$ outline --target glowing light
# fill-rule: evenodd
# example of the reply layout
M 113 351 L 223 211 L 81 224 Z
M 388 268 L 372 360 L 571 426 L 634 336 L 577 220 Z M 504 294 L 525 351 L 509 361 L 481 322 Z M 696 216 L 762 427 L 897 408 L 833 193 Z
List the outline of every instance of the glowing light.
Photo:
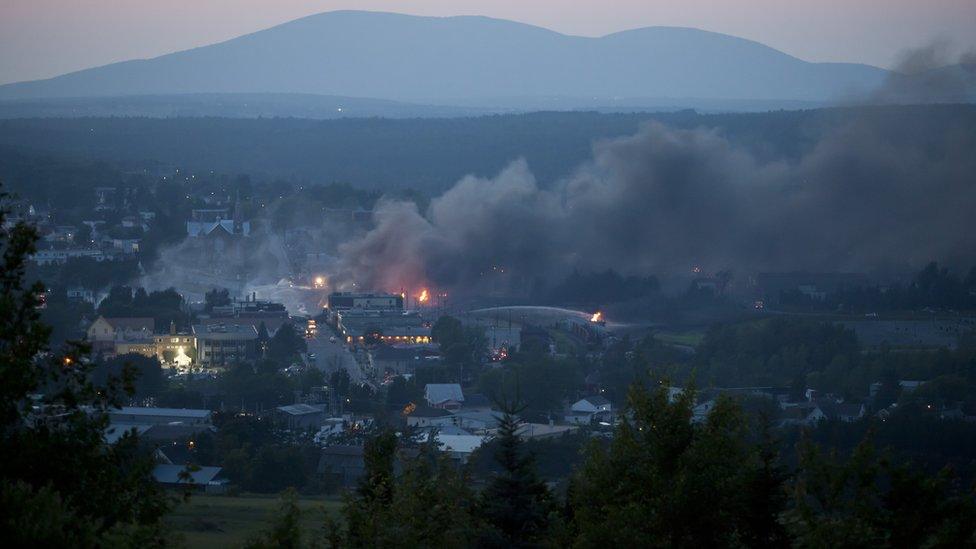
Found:
M 590 321 L 593 322 L 601 322 L 603 317 L 602 312 L 596 312 L 590 317 Z
M 323 276 L 319 275 L 314 278 L 313 283 L 314 288 L 323 288 L 326 284 L 326 278 Z
M 420 293 L 417 298 L 418 302 L 421 303 L 426 303 L 429 301 L 430 297 L 429 293 L 427 289 L 422 289 Z

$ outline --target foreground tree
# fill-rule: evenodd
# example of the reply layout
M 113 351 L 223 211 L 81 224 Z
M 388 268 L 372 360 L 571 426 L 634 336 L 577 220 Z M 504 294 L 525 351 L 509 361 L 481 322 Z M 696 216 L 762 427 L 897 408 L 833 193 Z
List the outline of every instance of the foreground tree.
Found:
M 538 476 L 533 456 L 527 452 L 518 431 L 522 421 L 516 416 L 520 409 L 510 404 L 503 407 L 496 438 L 498 449 L 495 457 L 502 470 L 494 475 L 480 497 L 479 513 L 488 525 L 481 535 L 481 545 L 489 547 L 532 547 L 541 546 L 545 543 L 549 528 L 550 516 L 554 511 L 552 498 L 546 485 Z
M 153 464 L 149 456 L 139 450 L 135 436 L 129 433 L 111 446 L 103 441 L 108 422 L 106 411 L 132 392 L 132 370 L 98 388 L 91 381 L 86 346 L 74 343 L 53 351 L 47 347 L 50 329 L 41 322 L 38 308 L 44 289 L 42 283 L 26 284 L 23 277 L 27 260 L 35 251 L 36 231 L 21 222 L 11 228 L 4 227 L 5 212 L 0 210 L 0 397 L 0 537 L 13 546 L 51 546 L 162 545 L 164 541 L 160 520 L 171 503 L 151 477 Z
M 815 445 L 807 441 L 801 442 L 799 470 L 792 486 L 794 505 L 784 517 L 797 547 L 964 547 L 976 544 L 976 507 L 972 490 L 960 490 L 955 484 L 953 475 L 947 470 L 933 477 L 902 464 L 896 465 L 877 453 L 869 438 L 859 445 L 848 460 L 841 460 L 835 455 L 826 455 Z
M 702 423 L 692 423 L 694 391 L 686 390 L 671 402 L 665 386 L 651 392 L 636 386 L 631 389 L 628 408 L 608 450 L 594 444 L 582 469 L 574 479 L 570 505 L 577 545 L 588 547 L 607 544 L 614 546 L 711 547 L 754 544 L 762 547 L 778 539 L 775 532 L 761 531 L 775 527 L 780 510 L 768 496 L 780 488 L 756 446 L 750 443 L 745 422 L 737 406 L 731 400 L 720 400 Z M 759 506 L 752 500 L 757 491 L 761 494 Z

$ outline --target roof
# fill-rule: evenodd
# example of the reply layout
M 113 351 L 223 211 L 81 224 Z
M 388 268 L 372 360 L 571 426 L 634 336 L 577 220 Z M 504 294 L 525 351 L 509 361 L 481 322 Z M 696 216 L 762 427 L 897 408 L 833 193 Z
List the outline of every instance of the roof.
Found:
M 293 405 L 279 406 L 277 410 L 284 413 L 295 416 L 299 415 L 318 414 L 325 412 L 321 409 L 307 404 L 291 404 Z
M 453 415 L 449 411 L 438 408 L 433 408 L 426 406 L 419 406 L 409 415 L 413 417 L 427 417 L 432 418 L 449 416 Z
M 143 416 L 169 416 L 180 417 L 189 419 L 193 418 L 200 419 L 205 419 L 210 417 L 212 413 L 210 410 L 198 409 L 165 408 L 145 407 L 123 407 L 120 409 L 110 410 L 109 415 L 117 414 Z
M 139 317 L 106 317 L 102 316 L 101 318 L 110 325 L 113 329 L 120 330 L 146 330 L 152 332 L 155 330 L 155 322 L 153 318 Z
M 601 395 L 591 395 L 593 396 L 584 397 L 581 401 L 586 401 L 593 405 L 598 407 L 607 405 L 611 404 L 610 401 Z
M 129 431 L 134 430 L 137 435 L 141 435 L 151 429 L 154 425 L 150 424 L 141 424 L 131 423 L 127 424 L 121 423 L 110 423 L 104 432 L 105 438 L 107 444 L 113 444 L 123 437 Z
M 211 325 L 197 324 L 192 326 L 193 335 L 199 338 L 214 340 L 224 340 L 257 339 L 258 335 L 254 326 L 250 324 L 241 325 L 228 323 L 222 323 Z
M 196 471 L 187 471 L 191 479 L 185 480 L 180 478 L 182 472 L 186 471 L 186 466 L 182 465 L 158 464 L 154 468 L 152 473 L 155 481 L 166 484 L 195 484 L 204 485 L 214 481 L 221 471 L 221 467 L 198 467 Z
M 485 442 L 485 437 L 470 435 L 450 435 L 437 433 L 435 440 L 444 451 L 463 453 L 471 453 Z
M 464 398 L 462 390 L 459 384 L 427 384 L 425 387 L 425 399 L 432 404 L 438 404 L 450 401 L 464 402 Z

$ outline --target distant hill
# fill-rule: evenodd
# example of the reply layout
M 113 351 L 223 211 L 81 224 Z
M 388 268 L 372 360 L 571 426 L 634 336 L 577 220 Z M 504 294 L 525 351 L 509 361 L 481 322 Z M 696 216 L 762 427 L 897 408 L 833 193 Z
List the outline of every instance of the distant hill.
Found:
M 564 35 L 534 26 L 484 17 L 420 17 L 378 12 L 338 11 L 310 16 L 221 43 L 148 59 L 122 62 L 37 81 L 0 86 L 0 99 L 27 99 L 143 95 L 248 93 L 309 94 L 369 98 L 461 107 L 574 108 L 604 105 L 688 105 L 688 100 L 777 101 L 821 102 L 875 89 L 888 75 L 883 69 L 856 64 L 806 62 L 753 41 L 689 28 L 649 27 L 593 38 Z
M 820 143 L 824 135 L 857 121 L 879 129 L 892 145 L 918 151 L 941 151 L 953 140 L 966 144 L 976 130 L 976 105 L 930 105 L 907 107 L 865 107 L 741 114 L 702 115 L 693 111 L 646 113 L 545 112 L 454 118 L 354 118 L 330 120 L 251 118 L 45 118 L 0 120 L 0 179 L 8 189 L 21 184 L 14 167 L 18 157 L 40 158 L 41 166 L 50 163 L 43 159 L 65 157 L 86 161 L 106 161 L 128 171 L 159 173 L 177 166 L 187 173 L 243 174 L 299 182 L 348 182 L 358 187 L 383 190 L 410 188 L 438 194 L 468 173 L 492 177 L 514 159 L 525 158 L 538 180 L 545 185 L 566 176 L 591 157 L 594 141 L 636 133 L 641 123 L 654 120 L 676 128 L 713 128 L 763 162 L 781 160 L 796 162 Z

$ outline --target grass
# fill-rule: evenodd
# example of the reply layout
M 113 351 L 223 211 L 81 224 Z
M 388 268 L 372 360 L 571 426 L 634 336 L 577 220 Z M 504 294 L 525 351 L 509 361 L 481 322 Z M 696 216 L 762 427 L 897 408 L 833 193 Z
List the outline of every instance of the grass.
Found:
M 693 347 L 697 347 L 702 341 L 705 334 L 701 331 L 688 331 L 684 332 L 659 332 L 653 336 L 660 341 L 667 344 L 681 345 Z
M 219 547 L 240 547 L 250 538 L 265 529 L 277 511 L 279 504 L 278 497 L 253 495 L 233 496 L 195 494 L 186 502 L 180 504 L 169 516 L 167 521 L 173 532 L 178 534 L 187 548 Z M 302 512 L 301 527 L 310 536 L 320 536 L 323 520 L 323 508 L 334 514 L 338 511 L 340 504 L 336 499 L 314 498 L 300 498 L 297 503 Z

